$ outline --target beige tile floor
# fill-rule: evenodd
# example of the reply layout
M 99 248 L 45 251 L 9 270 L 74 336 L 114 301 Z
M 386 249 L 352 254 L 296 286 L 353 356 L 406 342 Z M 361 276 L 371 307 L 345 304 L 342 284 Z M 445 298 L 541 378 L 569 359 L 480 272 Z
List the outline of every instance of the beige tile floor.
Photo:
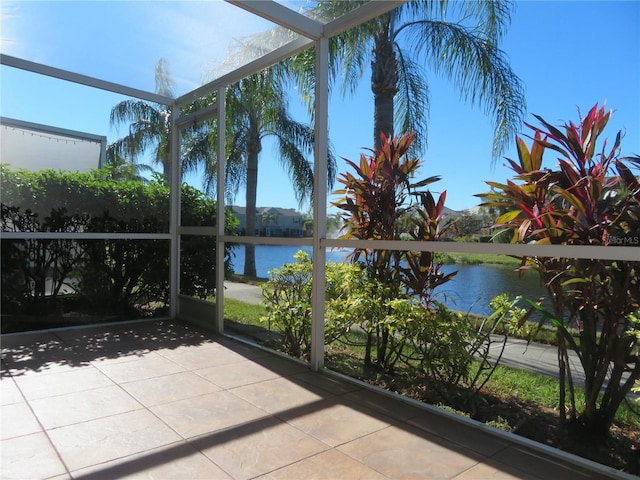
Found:
M 177 479 L 458 479 L 570 479 L 607 478 L 607 471 L 593 471 L 467 424 L 329 375 L 312 372 L 304 365 L 236 341 L 176 322 L 147 322 L 113 326 L 62 330 L 2 337 L 1 418 L 1 479 L 132 478 Z

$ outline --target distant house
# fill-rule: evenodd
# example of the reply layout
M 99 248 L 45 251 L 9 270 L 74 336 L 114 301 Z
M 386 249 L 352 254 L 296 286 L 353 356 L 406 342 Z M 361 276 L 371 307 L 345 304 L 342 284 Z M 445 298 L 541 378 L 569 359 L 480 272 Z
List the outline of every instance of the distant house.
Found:
M 270 207 L 258 207 L 256 210 L 256 230 L 255 235 L 269 237 L 303 237 L 303 215 L 299 212 L 293 209 Z M 232 206 L 230 208 L 239 221 L 238 232 L 241 235 L 252 235 L 246 232 L 246 207 Z

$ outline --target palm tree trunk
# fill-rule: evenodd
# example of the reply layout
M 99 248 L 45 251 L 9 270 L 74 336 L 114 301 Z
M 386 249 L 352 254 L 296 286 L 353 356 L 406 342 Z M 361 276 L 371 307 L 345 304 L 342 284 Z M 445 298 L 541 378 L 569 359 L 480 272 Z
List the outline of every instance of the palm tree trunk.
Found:
M 257 120 L 250 118 L 248 146 L 247 165 L 246 198 L 246 236 L 254 236 L 256 232 L 256 204 L 257 190 L 258 168 L 258 157 L 261 147 Z M 256 277 L 255 249 L 255 245 L 251 244 L 245 244 L 245 253 L 244 276 Z
M 172 174 L 171 167 L 167 163 L 163 163 L 163 177 L 164 177 L 166 181 L 168 186 L 172 186 Z
M 397 83 L 398 79 L 397 66 L 397 61 L 391 40 L 388 35 L 389 29 L 388 27 L 376 37 L 374 47 L 374 58 L 372 62 L 372 69 L 371 86 L 374 97 L 374 149 L 379 150 L 381 146 L 380 135 L 382 132 L 389 138 L 393 136 L 394 132 L 393 124 L 394 112 L 394 97 L 397 92 Z
M 171 152 L 172 148 L 171 136 L 172 128 L 171 124 L 169 123 L 172 116 L 171 111 L 169 108 L 165 117 L 164 134 L 164 138 L 160 140 L 159 148 L 164 152 L 161 154 L 163 170 L 163 174 L 168 186 L 172 186 L 172 176 L 175 172 L 172 172 Z

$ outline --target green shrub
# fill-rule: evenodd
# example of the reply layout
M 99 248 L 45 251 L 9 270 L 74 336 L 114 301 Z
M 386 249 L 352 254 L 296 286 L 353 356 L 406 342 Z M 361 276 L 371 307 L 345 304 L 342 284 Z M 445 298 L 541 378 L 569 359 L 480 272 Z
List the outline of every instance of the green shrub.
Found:
M 269 271 L 270 279 L 261 286 L 267 313 L 260 319 L 283 335 L 282 349 L 293 356 L 303 358 L 309 354 L 310 346 L 312 288 L 312 263 L 308 253 L 299 250 L 294 256 L 295 262 L 286 264 L 279 268 Z M 326 280 L 325 343 L 326 345 L 350 330 L 352 317 L 341 306 L 348 301 L 361 283 L 363 275 L 360 266 L 343 263 L 329 262 L 326 265 Z
M 261 319 L 269 324 L 269 329 L 276 328 L 283 336 L 282 348 L 295 357 L 302 357 L 308 354 L 310 349 L 311 313 L 311 290 L 312 264 L 308 254 L 303 251 L 298 251 L 294 256 L 295 262 L 286 264 L 279 268 L 268 272 L 270 279 L 262 285 L 263 299 L 266 304 L 267 314 Z
M 409 345 L 410 349 L 404 348 L 398 353 L 409 366 L 416 366 L 424 373 L 438 380 L 451 384 L 456 384 L 462 380 L 467 381 L 469 377 L 469 369 L 473 359 L 470 347 L 474 341 L 475 331 L 464 315 L 450 311 L 440 304 L 433 308 L 427 309 L 422 305 L 407 299 L 398 299 L 388 302 L 392 314 L 386 318 L 400 341 Z M 409 354 L 403 355 L 402 350 L 408 350 Z
M 129 240 L 94 238 L 86 240 L 58 239 L 33 239 L 2 242 L 2 307 L 16 312 L 35 313 L 56 310 L 63 286 L 74 287 L 76 296 L 94 309 L 128 311 L 148 304 L 156 308 L 166 305 L 169 299 L 169 272 L 170 244 L 168 240 L 156 239 Z M 72 173 L 49 170 L 34 172 L 24 170 L 14 171 L 2 167 L 0 171 L 0 185 L 2 193 L 2 208 L 0 220 L 2 231 L 27 232 L 138 233 L 169 233 L 169 189 L 160 182 L 118 181 L 111 177 L 109 168 L 85 173 Z M 203 297 L 213 294 L 215 286 L 215 239 L 211 237 L 183 237 L 181 252 L 182 270 L 181 293 Z M 191 186 L 182 185 L 182 219 L 184 224 L 194 226 L 215 224 L 216 204 Z M 231 229 L 235 218 L 228 212 L 225 218 L 226 229 Z M 230 269 L 230 247 L 226 247 L 226 268 Z

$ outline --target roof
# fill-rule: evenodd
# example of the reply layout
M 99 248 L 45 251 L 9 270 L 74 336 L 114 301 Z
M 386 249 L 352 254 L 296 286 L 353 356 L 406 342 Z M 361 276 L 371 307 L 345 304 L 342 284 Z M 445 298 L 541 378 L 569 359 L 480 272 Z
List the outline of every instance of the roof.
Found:
M 269 207 L 257 207 L 255 212 L 261 215 L 266 213 L 270 213 L 283 216 L 301 216 L 301 213 L 294 209 L 289 208 Z M 246 215 L 246 207 L 240 206 L 230 206 L 233 213 L 239 215 Z

